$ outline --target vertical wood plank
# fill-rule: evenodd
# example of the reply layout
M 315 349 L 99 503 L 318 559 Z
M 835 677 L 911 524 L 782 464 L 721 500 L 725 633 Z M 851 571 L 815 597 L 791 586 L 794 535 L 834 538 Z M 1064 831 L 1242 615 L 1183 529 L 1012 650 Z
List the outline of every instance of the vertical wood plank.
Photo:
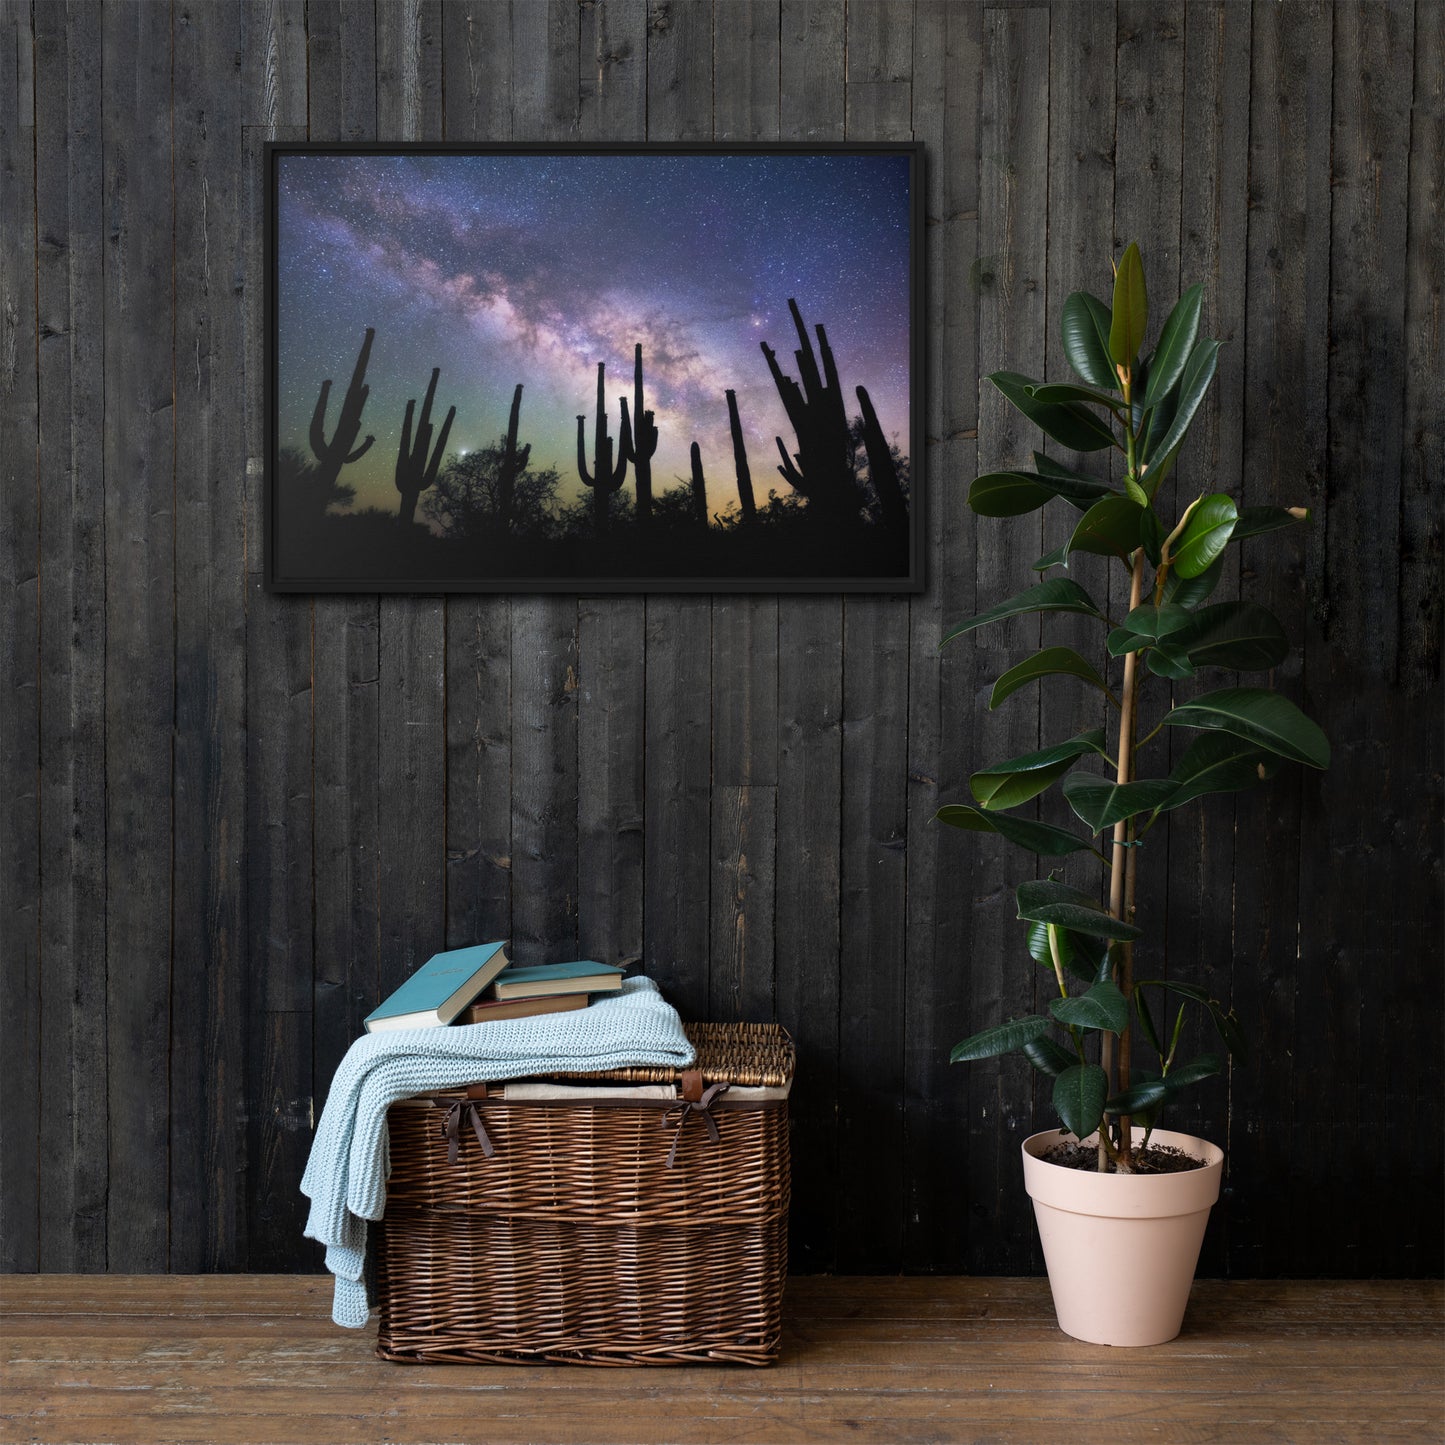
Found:
M 1381 1062 L 1399 1054 L 1402 1021 L 1419 1007 L 1412 985 L 1370 959 L 1401 959 L 1439 936 L 1439 909 L 1426 930 L 1416 902 L 1438 892 L 1440 840 L 1401 823 L 1420 787 L 1418 763 L 1401 765 L 1420 729 L 1395 701 L 1399 638 L 1399 530 L 1405 379 L 1406 241 L 1414 0 L 1384 3 L 1334 8 L 1329 300 L 1327 489 L 1308 555 L 1307 588 L 1320 628 L 1307 634 L 1301 692 L 1292 692 L 1332 739 L 1332 767 L 1322 776 L 1307 769 L 1302 780 L 1299 958 L 1302 984 L 1295 1025 L 1306 1037 L 1329 1038 L 1330 1072 L 1325 1090 L 1313 1078 L 1297 1104 L 1310 1123 L 1351 1138 L 1364 1166 L 1323 1204 L 1315 1222 L 1343 1250 L 1338 1267 L 1346 1274 L 1401 1269 L 1407 1244 L 1431 1233 L 1441 1195 L 1430 1175 L 1440 1156 L 1403 1166 L 1413 1187 L 1402 1187 L 1389 1136 L 1404 1157 L 1431 1104 Z M 1327 919 L 1308 899 L 1351 900 Z M 1356 802 L 1361 777 L 1373 779 L 1369 809 Z
M 36 220 L 41 242 L 35 258 L 39 323 L 40 697 L 42 1039 L 38 1071 L 45 1099 L 40 1121 L 40 1267 L 48 1271 L 105 1269 L 108 1156 L 104 1134 L 94 1124 L 107 1116 L 106 1042 L 104 661 L 103 318 L 103 240 L 91 219 L 102 212 L 100 13 L 98 4 L 35 9 L 35 86 Z M 85 1137 L 94 1147 L 75 1147 Z
M 776 896 L 776 1003 L 778 1019 L 795 1034 L 799 1071 L 790 1103 L 795 1144 L 790 1266 L 802 1272 L 828 1272 L 837 1261 L 841 1183 L 836 1104 L 839 1075 L 839 985 L 843 639 L 841 602 L 839 598 L 783 596 L 778 600 L 778 766 Z M 844 5 L 838 0 L 783 0 L 780 16 L 780 134 L 785 140 L 841 140 L 845 122 Z
M 1039 376 L 1045 361 L 1047 269 L 1041 218 L 1048 202 L 1047 96 L 1036 61 L 1048 51 L 1049 15 L 1041 6 L 985 10 L 980 136 L 979 366 L 984 373 L 1002 368 Z M 1031 1120 L 1032 1070 L 1020 1057 L 993 1064 L 969 1064 L 967 1126 L 968 1268 L 988 1273 L 1028 1254 L 1033 1238 L 1018 1167 L 1017 1141 Z M 970 879 L 974 916 L 968 961 L 960 985 L 971 1005 L 971 1028 L 1033 1011 L 1033 978 L 1018 966 L 1022 939 L 1010 900 L 1023 871 L 1016 852 L 984 836 L 976 843 Z M 975 724 L 968 771 L 1030 750 L 1038 744 L 1038 700 L 1016 698 L 997 713 L 982 715 L 990 680 L 1038 647 L 1038 624 L 1026 621 L 985 628 L 973 647 Z M 979 518 L 975 521 L 977 605 L 981 607 L 1013 594 L 1039 551 L 1040 533 Z M 981 471 L 1026 461 L 1037 433 L 992 387 L 980 387 L 977 467 Z
M 446 769 L 447 945 L 455 948 L 511 936 L 511 671 L 512 603 L 507 596 L 469 598 L 461 595 L 448 598 L 446 664 Z M 450 142 L 509 140 L 513 134 L 512 9 L 470 0 L 443 8 L 444 99 L 446 134 Z
M 246 842 L 248 975 L 246 1189 L 246 1269 L 290 1268 L 301 1246 L 304 1200 L 297 1191 L 314 1120 L 313 1019 L 312 605 L 309 598 L 265 593 L 262 583 L 261 485 L 267 441 L 263 229 L 259 223 L 268 181 L 261 148 L 265 139 L 304 140 L 307 113 L 304 8 L 294 0 L 278 4 L 257 0 L 243 10 L 243 77 L 248 123 L 243 129 L 246 214 L 253 219 L 245 238 L 245 404 L 247 613 L 246 618 Z
M 1204 284 L 1201 334 L 1222 339 L 1218 375 L 1206 404 L 1196 416 L 1187 445 L 1165 490 L 1176 510 L 1202 491 L 1226 490 L 1238 497 L 1242 466 L 1250 61 L 1249 33 L 1229 4 L 1186 6 L 1179 289 Z M 1169 972 L 1208 989 L 1213 997 L 1228 1001 L 1232 992 L 1234 953 L 1232 908 L 1236 851 L 1234 797 L 1204 799 L 1169 815 L 1166 955 Z M 1227 1109 L 1229 1082 L 1227 1075 L 1190 1090 L 1169 1111 L 1167 1126 L 1216 1141 L 1231 1155 L 1232 1135 Z M 1202 1273 L 1223 1274 L 1228 1256 L 1229 1210 L 1224 1208 L 1213 1217 L 1201 1265 Z M 1216 600 L 1239 596 L 1239 547 L 1228 548 Z M 1219 1046 L 1211 1025 L 1196 1017 L 1180 1057 Z M 1214 672 L 1173 691 L 1178 700 L 1233 680 Z M 1185 729 L 1170 739 L 1171 766 L 1190 742 Z M 1162 760 L 1148 772 L 1162 772 Z
M 398 986 L 446 943 L 446 603 L 436 597 L 385 595 L 380 602 L 377 784 L 379 809 L 378 876 L 381 996 Z M 442 140 L 442 7 L 439 0 L 401 0 L 377 9 L 376 26 L 378 135 L 403 140 Z M 436 395 L 443 408 L 458 401 L 457 380 L 443 375 Z M 414 385 L 419 399 L 429 374 L 430 358 L 419 357 Z
M 958 1227 L 964 1179 L 960 1138 L 964 1129 L 967 1071 L 948 1064 L 950 1047 L 968 1033 L 971 1006 L 959 983 L 972 921 L 968 890 L 958 887 L 968 835 L 943 827 L 933 818 L 940 804 L 966 795 L 972 707 L 968 651 L 938 646 L 947 626 L 974 613 L 972 527 L 965 486 L 974 473 L 977 399 L 976 300 L 969 278 L 978 252 L 978 124 L 982 9 L 926 0 L 916 10 L 913 52 L 913 135 L 926 142 L 928 331 L 926 456 L 914 474 L 925 488 L 928 592 L 909 601 L 907 924 L 904 1078 L 905 1120 L 903 1269 L 961 1273 L 966 1255 L 966 1229 Z
M 234 1267 L 241 1254 L 244 1142 L 234 1125 L 245 1109 L 246 924 L 244 774 L 230 761 L 245 755 L 245 629 L 244 415 L 231 403 L 243 383 L 244 267 L 240 10 L 191 2 L 173 11 L 174 222 L 176 255 L 196 260 L 175 267 L 175 645 L 176 673 L 174 844 L 176 855 L 171 1050 L 171 1139 L 170 1268 L 189 1271 Z
M 314 640 L 312 672 L 314 935 L 314 1097 L 323 1108 L 335 1069 L 381 996 L 379 872 L 379 794 L 380 614 L 376 596 L 321 596 L 311 603 Z M 308 138 L 314 141 L 364 140 L 376 138 L 376 34 L 373 8 L 344 0 L 312 1 L 307 10 L 307 62 Z M 338 371 L 352 360 L 338 356 Z
M 709 1018 L 711 717 L 711 605 L 707 595 L 653 596 L 646 598 L 645 806 L 644 881 L 645 908 L 644 955 L 646 969 L 686 1018 Z M 712 134 L 712 4 L 662 4 L 652 0 L 647 41 L 647 139 L 654 140 L 698 139 Z
M 0 1265 L 7 1270 L 34 1270 L 40 1266 L 41 1025 L 40 698 L 37 659 L 40 643 L 40 507 L 37 468 L 38 403 L 36 277 L 37 273 L 34 44 L 30 5 L 7 0 L 0 11 L 0 208 L 6 219 L 0 231 L 0 554 L 0 784 L 5 823 L 0 829 L 0 980 L 14 1011 L 5 1109 L 0 1110 Z M 47 155 L 46 169 L 58 163 Z
M 103 10 L 103 137 L 107 241 L 105 265 L 106 688 L 107 848 L 106 936 L 110 1162 L 107 1261 L 111 1269 L 144 1273 L 167 1266 L 168 1047 L 172 945 L 172 729 L 175 705 L 173 560 L 174 498 L 172 243 L 169 225 L 155 222 L 171 216 L 171 16 L 168 8 L 146 6 Z
M 521 963 L 537 963 L 577 956 L 577 926 L 577 599 L 567 595 L 518 595 L 511 605 L 512 879 L 512 954 Z M 579 9 L 565 0 L 548 0 L 547 4 L 513 8 L 511 70 L 513 94 L 513 135 L 516 140 L 564 141 L 578 126 Z
M 778 602 L 774 596 L 715 596 L 712 605 L 712 760 L 709 1011 L 712 1018 L 770 1020 L 775 1012 L 776 800 L 778 773 Z M 774 140 L 779 136 L 779 5 L 773 2 L 713 6 L 712 83 L 714 133 L 721 139 Z
M 610 596 L 582 599 L 578 612 L 577 746 L 579 786 L 577 804 L 578 866 L 578 947 L 582 955 L 613 964 L 643 955 L 644 848 L 644 744 L 645 612 L 643 598 Z M 577 66 L 582 140 L 635 140 L 644 136 L 647 119 L 647 71 L 650 16 L 646 0 L 612 0 L 583 9 Z M 621 362 L 631 356 L 633 340 L 619 335 L 611 339 L 613 373 L 608 379 L 609 407 L 630 388 L 631 372 Z M 589 358 L 589 366 L 609 358 Z
M 850 596 L 844 600 L 844 659 L 841 882 L 839 1147 L 842 1158 L 870 1157 L 873 1166 L 853 1181 L 852 1206 L 841 1216 L 838 1269 L 846 1272 L 894 1270 L 901 1266 L 904 1204 L 903 1062 L 906 961 L 907 793 L 909 666 L 908 600 L 900 597 Z M 913 14 L 910 0 L 894 0 L 848 9 L 845 49 L 846 134 L 855 141 L 909 138 L 912 125 Z
M 1328 154 L 1316 141 L 1330 130 L 1332 51 L 1329 4 L 1253 8 L 1242 496 L 1246 505 L 1319 505 L 1324 495 L 1326 472 L 1330 191 Z M 1289 1101 L 1244 1129 L 1230 1128 L 1231 1176 L 1242 1181 L 1260 1178 L 1296 1150 L 1326 1148 L 1328 1135 L 1300 1106 L 1310 1087 L 1293 1066 L 1300 988 L 1297 928 L 1301 908 L 1315 906 L 1299 892 L 1302 777 L 1299 769 L 1284 769 L 1272 784 L 1236 799 L 1236 836 L 1247 843 L 1236 859 L 1234 883 L 1234 1004 L 1252 1051 L 1248 1072 L 1236 1071 L 1232 1092 L 1239 1104 L 1266 1099 Z M 1252 596 L 1278 616 L 1293 647 L 1273 683 L 1300 702 L 1301 643 L 1307 635 L 1302 577 L 1306 549 L 1319 544 L 1305 529 L 1292 529 L 1242 544 L 1240 575 L 1253 577 Z M 1230 1271 L 1239 1274 L 1300 1269 L 1293 1209 L 1282 1192 L 1241 1186 L 1229 1209 Z M 1307 967 L 1309 988 L 1320 980 L 1319 968 Z
M 1442 615 L 1445 611 L 1445 591 L 1439 584 L 1445 548 L 1445 517 L 1439 504 L 1440 478 L 1445 475 L 1445 404 L 1434 380 L 1445 373 L 1445 89 L 1445 8 L 1416 2 L 1415 61 L 1407 210 L 1404 415 L 1400 515 L 1399 633 L 1397 679 L 1406 702 L 1390 711 L 1418 721 L 1425 735 L 1413 744 L 1417 756 L 1438 759 L 1442 756 Z M 1442 1214 L 1440 1137 L 1429 1123 L 1440 1082 L 1421 1069 L 1413 1075 L 1419 1087 L 1403 1112 L 1393 1100 L 1388 1110 L 1401 1146 L 1396 1158 L 1410 1157 L 1417 1177 L 1402 1192 L 1415 1207 L 1414 1220 L 1403 1221 L 1394 1259 L 1403 1273 L 1427 1277 L 1441 1273 L 1445 1243 L 1429 1222 Z M 1433 946 L 1444 891 L 1439 820 L 1445 810 L 1445 787 L 1438 768 L 1415 780 L 1416 805 L 1401 808 L 1405 845 L 1417 855 L 1411 872 L 1421 881 L 1411 911 L 1409 953 L 1425 957 Z M 1413 1059 L 1439 1058 L 1437 1022 L 1428 1011 L 1402 1005 L 1396 1017 L 1408 1030 L 1391 1051 Z M 1418 1152 L 1411 1140 L 1434 1141 L 1434 1149 Z

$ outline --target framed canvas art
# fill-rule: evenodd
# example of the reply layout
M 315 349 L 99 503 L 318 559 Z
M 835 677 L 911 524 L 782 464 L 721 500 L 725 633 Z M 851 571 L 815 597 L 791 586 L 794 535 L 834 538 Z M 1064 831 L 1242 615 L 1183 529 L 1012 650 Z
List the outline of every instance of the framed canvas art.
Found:
M 913 480 L 922 445 L 922 152 L 916 143 L 812 145 L 381 146 L 272 143 L 267 149 L 268 199 L 266 582 L 272 590 L 326 592 L 918 591 L 922 586 L 921 489 Z

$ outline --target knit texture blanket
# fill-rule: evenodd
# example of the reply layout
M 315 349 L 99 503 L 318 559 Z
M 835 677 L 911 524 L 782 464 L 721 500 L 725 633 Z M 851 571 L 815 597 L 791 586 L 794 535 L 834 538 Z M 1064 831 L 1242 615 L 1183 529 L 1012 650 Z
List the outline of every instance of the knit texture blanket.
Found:
M 304 1234 L 327 1245 L 326 1266 L 335 1277 L 333 1320 L 339 1325 L 358 1329 L 367 1323 L 370 1304 L 365 1283 L 367 1222 L 383 1217 L 390 1164 L 386 1113 L 392 1103 L 412 1095 L 473 1082 L 496 1081 L 559 1072 L 591 1072 L 645 1065 L 687 1067 L 695 1056 L 677 1013 L 648 978 L 625 979 L 621 992 L 576 1011 L 462 1026 L 384 1031 L 354 1041 L 338 1068 L 318 1126 L 300 1188 L 312 1202 Z

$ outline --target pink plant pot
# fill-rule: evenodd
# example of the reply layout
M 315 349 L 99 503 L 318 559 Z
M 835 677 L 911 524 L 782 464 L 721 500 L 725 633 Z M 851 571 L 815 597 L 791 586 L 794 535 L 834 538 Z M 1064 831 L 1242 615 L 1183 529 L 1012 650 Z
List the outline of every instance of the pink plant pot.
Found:
M 1207 1161 L 1205 1168 L 1165 1175 L 1096 1174 L 1047 1163 L 1040 1156 L 1054 1145 L 1074 1137 L 1052 1130 L 1030 1136 L 1022 1145 L 1025 1185 L 1033 1203 L 1059 1325 L 1066 1334 L 1088 1342 L 1120 1346 L 1143 1346 L 1164 1343 L 1179 1334 L 1210 1210 L 1219 1196 L 1224 1154 L 1215 1144 L 1185 1134 L 1154 1130 L 1150 1143 L 1170 1145 Z M 1142 1142 L 1144 1130 L 1134 1128 L 1135 1143 Z

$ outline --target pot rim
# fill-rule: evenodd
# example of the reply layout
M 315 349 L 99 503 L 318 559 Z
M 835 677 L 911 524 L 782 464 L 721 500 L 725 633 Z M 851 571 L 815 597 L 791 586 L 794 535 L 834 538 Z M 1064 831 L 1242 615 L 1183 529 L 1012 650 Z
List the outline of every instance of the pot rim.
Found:
M 1072 1213 L 1105 1217 L 1169 1217 L 1208 1210 L 1218 1199 L 1222 1177 L 1224 1156 L 1221 1148 L 1205 1139 L 1175 1131 L 1153 1130 L 1152 1140 L 1186 1150 L 1207 1161 L 1202 1168 L 1170 1174 L 1152 1175 L 1097 1174 L 1052 1164 L 1038 1156 L 1042 1150 L 1063 1139 L 1088 1144 L 1096 1135 L 1080 1141 L 1073 1135 L 1055 1128 L 1032 1134 L 1021 1143 L 1026 1190 L 1035 1203 Z M 1135 1125 L 1133 1136 L 1142 1143 L 1144 1128 Z

